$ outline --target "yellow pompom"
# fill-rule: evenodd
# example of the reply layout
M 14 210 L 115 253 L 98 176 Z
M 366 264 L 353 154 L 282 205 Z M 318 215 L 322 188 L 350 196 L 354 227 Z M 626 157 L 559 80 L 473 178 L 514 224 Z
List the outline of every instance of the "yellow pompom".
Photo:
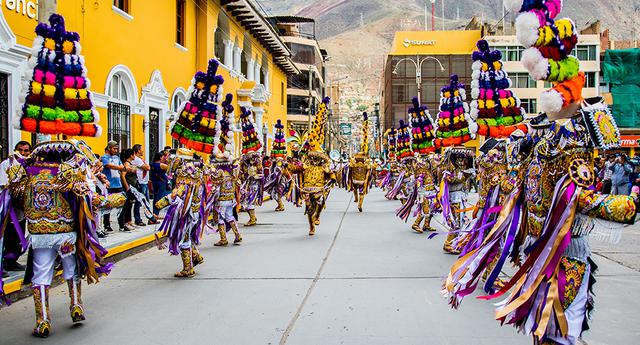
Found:
M 62 45 L 62 49 L 63 53 L 67 54 L 71 54 L 73 53 L 74 45 L 71 41 L 65 40 Z

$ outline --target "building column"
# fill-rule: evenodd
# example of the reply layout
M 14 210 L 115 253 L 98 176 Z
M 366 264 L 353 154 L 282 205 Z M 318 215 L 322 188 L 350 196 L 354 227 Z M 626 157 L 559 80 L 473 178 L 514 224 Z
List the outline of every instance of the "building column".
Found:
M 257 62 L 254 67 L 254 73 L 256 84 L 260 84 L 261 82 L 261 67 Z
M 233 68 L 236 72 L 241 73 L 241 56 L 242 50 L 240 47 L 236 47 L 235 46 L 234 51 Z
M 234 46 L 234 42 L 230 40 L 225 40 L 224 43 L 225 47 L 224 52 L 224 58 L 223 63 L 232 69 L 234 68 L 233 57 Z
M 255 116 L 255 119 L 256 129 L 259 134 L 262 135 L 263 125 L 264 110 L 262 107 L 258 106 L 259 107 L 253 107 L 252 110 Z
M 251 81 L 255 80 L 254 69 L 255 64 L 255 60 L 252 58 L 250 58 L 248 62 L 247 73 L 246 78 L 250 81 Z
M 265 74 L 265 76 L 264 85 L 266 90 L 271 93 L 270 86 L 270 72 L 267 70 Z

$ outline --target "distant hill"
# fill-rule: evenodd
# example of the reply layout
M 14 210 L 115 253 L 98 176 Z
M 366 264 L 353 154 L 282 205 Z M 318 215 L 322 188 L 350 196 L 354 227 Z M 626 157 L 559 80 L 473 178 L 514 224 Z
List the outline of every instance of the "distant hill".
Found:
M 400 30 L 424 30 L 424 0 L 257 0 L 261 7 L 270 15 L 298 15 L 315 19 L 317 24 L 317 37 L 322 47 L 326 49 L 332 57 L 330 71 L 336 78 L 349 74 L 351 80 L 363 80 L 360 86 L 365 93 L 377 92 L 379 78 L 385 57 L 390 48 L 394 32 Z M 640 14 L 633 16 L 635 7 L 640 11 L 640 5 L 635 1 L 609 0 L 565 0 L 562 16 L 570 16 L 580 29 L 597 20 L 602 20 L 602 28 L 609 28 L 613 39 L 631 39 L 633 32 L 632 27 L 640 28 Z M 474 16 L 490 22 L 495 22 L 502 18 L 502 0 L 484 0 L 462 1 L 445 0 L 444 23 L 446 29 L 463 27 Z M 442 27 L 441 1 L 436 2 L 436 30 Z M 514 14 L 506 14 L 506 20 L 511 23 L 515 18 Z M 427 20 L 430 26 L 430 6 Z

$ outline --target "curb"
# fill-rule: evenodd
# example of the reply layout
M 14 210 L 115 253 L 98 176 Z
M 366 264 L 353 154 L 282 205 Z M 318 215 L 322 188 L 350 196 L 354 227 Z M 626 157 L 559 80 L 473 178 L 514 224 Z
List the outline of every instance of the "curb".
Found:
M 108 250 L 108 254 L 106 256 L 106 261 L 114 263 L 147 250 L 155 245 L 155 234 L 151 234 L 114 247 Z M 5 284 L 4 288 L 6 296 L 11 302 L 15 302 L 33 295 L 30 288 L 22 286 L 23 279 L 21 278 Z M 57 286 L 65 282 L 60 277 L 62 272 L 60 271 L 56 271 L 51 287 Z

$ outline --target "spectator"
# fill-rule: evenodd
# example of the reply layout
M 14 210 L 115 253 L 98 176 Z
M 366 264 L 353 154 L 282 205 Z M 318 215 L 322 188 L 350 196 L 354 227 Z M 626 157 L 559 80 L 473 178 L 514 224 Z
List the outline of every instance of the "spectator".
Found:
M 132 210 L 133 204 L 136 199 L 131 189 L 132 187 L 138 190 L 140 189 L 138 183 L 136 168 L 132 163 L 135 156 L 133 149 L 126 149 L 122 151 L 120 159 L 123 161 L 124 171 L 122 172 L 123 180 L 123 186 L 124 190 L 127 194 L 127 199 L 123 208 L 123 217 L 125 225 L 129 227 L 129 230 L 125 229 L 125 231 L 129 231 L 133 226 Z
M 613 171 L 609 168 L 611 168 L 615 162 L 615 157 L 611 154 L 607 156 L 607 160 L 605 161 L 602 169 L 600 173 L 602 180 L 602 194 L 611 194 L 612 184 L 611 180 Z
M 107 193 L 119 193 L 123 191 L 123 184 L 125 168 L 119 156 L 119 144 L 115 141 L 109 141 L 105 150 L 105 154 L 100 158 L 104 167 L 103 172 L 107 177 L 108 184 Z M 129 231 L 131 230 L 129 226 L 125 225 L 124 216 L 124 211 L 120 213 L 117 219 L 120 231 Z M 110 215 L 106 213 L 103 217 L 103 223 L 106 232 L 113 232 L 110 222 Z
M 150 165 L 144 161 L 144 151 L 139 143 L 133 146 L 134 157 L 131 163 L 136 169 L 137 180 L 140 192 L 148 201 L 149 197 L 149 177 Z M 142 204 L 137 198 L 134 205 L 134 218 L 136 226 L 143 226 L 145 225 L 141 218 L 140 211 Z M 153 217 L 148 219 L 148 225 L 156 224 L 159 222 Z
M 615 158 L 615 162 L 608 168 L 612 172 L 611 181 L 612 189 L 611 194 L 616 195 L 629 195 L 629 189 L 630 175 L 633 170 L 632 166 L 626 161 L 626 155 L 619 155 Z
M 17 261 L 23 253 L 21 242 L 13 222 L 9 221 L 2 241 L 0 241 L 0 245 L 2 248 L 0 263 L 2 261 L 3 275 L 4 277 L 4 271 L 24 271 L 26 267 Z M 31 149 L 31 143 L 24 141 L 20 141 L 14 146 L 15 151 L 11 157 L 4 160 L 0 165 L 0 187 L 6 186 L 8 182 L 7 169 L 10 167 L 11 159 L 22 161 L 30 155 Z M 21 230 L 26 231 L 25 227 L 26 223 L 23 212 L 20 211 L 20 205 L 14 205 Z
M 159 200 L 170 193 L 169 181 L 166 172 L 168 168 L 167 159 L 168 155 L 167 151 L 162 151 L 154 155 L 150 170 L 150 178 L 153 190 L 153 211 L 156 218 L 159 218 L 159 211 L 155 205 Z

